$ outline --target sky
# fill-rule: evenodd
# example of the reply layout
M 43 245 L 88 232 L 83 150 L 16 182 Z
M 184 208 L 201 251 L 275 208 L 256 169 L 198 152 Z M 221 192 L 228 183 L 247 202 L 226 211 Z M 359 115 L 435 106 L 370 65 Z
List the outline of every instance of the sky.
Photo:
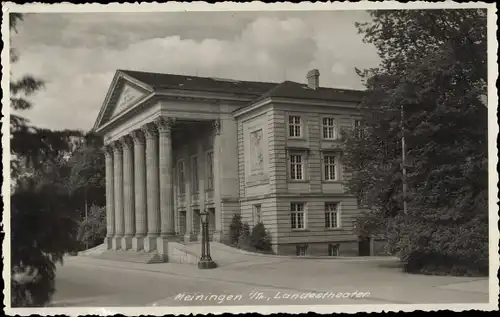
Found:
M 16 33 L 11 33 L 11 44 L 20 54 L 19 61 L 11 65 L 11 75 L 16 78 L 29 73 L 46 81 L 46 88 L 29 97 L 35 108 L 21 113 L 35 126 L 53 129 L 81 129 L 87 131 L 92 128 L 116 69 L 124 69 L 258 81 L 280 82 L 286 79 L 298 82 L 306 82 L 307 71 L 316 67 L 320 72 L 320 86 L 339 88 L 363 89 L 361 81 L 355 72 L 355 67 L 361 69 L 377 66 L 379 60 L 374 46 L 362 42 L 362 35 L 357 32 L 354 22 L 366 22 L 371 19 L 365 11 L 312 11 L 218 12 L 96 13 L 46 13 L 26 14 Z

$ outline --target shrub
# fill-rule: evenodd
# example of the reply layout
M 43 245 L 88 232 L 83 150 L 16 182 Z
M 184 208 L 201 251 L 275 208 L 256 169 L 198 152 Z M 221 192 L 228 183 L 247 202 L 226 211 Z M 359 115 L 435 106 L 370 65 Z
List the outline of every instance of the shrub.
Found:
M 244 250 L 250 250 L 251 245 L 250 240 L 250 233 L 251 233 L 249 225 L 247 223 L 243 223 L 241 228 L 239 237 L 237 243 L 237 247 Z
M 238 214 L 234 214 L 229 230 L 229 243 L 230 245 L 234 245 L 238 244 L 242 228 L 243 228 L 243 224 L 241 220 L 241 215 L 237 213 Z
M 105 207 L 101 207 L 92 205 L 88 213 L 87 218 L 82 221 L 80 225 L 79 231 L 78 238 L 82 245 L 86 245 L 90 248 L 94 247 L 102 243 L 106 235 L 106 214 Z
M 399 240 L 396 246 L 405 271 L 409 273 L 467 276 L 483 276 L 488 275 L 489 267 L 488 231 L 487 222 L 487 211 L 478 211 L 469 219 L 458 221 L 431 218 L 432 222 L 422 217 L 412 217 L 412 221 L 405 225 L 399 224 L 400 229 L 397 233 Z
M 70 212 L 71 200 L 62 187 L 52 182 L 41 182 L 35 178 L 29 178 L 12 192 L 11 197 L 11 281 L 11 307 L 42 307 L 50 301 L 55 291 L 55 284 L 56 262 L 62 262 L 64 255 L 76 249 L 77 245 L 76 236 L 78 225 L 75 214 Z
M 256 250 L 265 251 L 270 251 L 271 249 L 271 239 L 263 223 L 257 223 L 253 228 L 250 235 L 250 242 L 251 246 L 255 248 Z

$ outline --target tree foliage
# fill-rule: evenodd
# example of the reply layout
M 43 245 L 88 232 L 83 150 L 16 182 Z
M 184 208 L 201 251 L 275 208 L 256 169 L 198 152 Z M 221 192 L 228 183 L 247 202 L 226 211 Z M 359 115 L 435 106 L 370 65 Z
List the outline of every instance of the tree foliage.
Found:
M 76 250 L 77 244 L 78 216 L 74 214 L 75 209 L 67 181 L 70 174 L 68 159 L 72 152 L 82 140 L 82 133 L 78 130 L 54 131 L 39 128 L 29 125 L 29 121 L 18 113 L 34 107 L 29 98 L 45 85 L 43 80 L 27 74 L 20 77 L 12 76 L 10 86 L 11 103 L 10 132 L 12 190 L 11 197 L 11 281 L 12 307 L 29 306 L 42 306 L 48 303 L 55 290 L 55 274 L 57 262 L 62 262 L 64 254 Z M 17 25 L 24 16 L 16 13 L 10 13 L 10 28 L 15 34 Z M 13 64 L 19 59 L 19 54 L 12 48 L 10 59 Z
M 486 10 L 460 9 L 456 10 L 388 10 L 371 12 L 372 22 L 356 24 L 365 41 L 375 45 L 381 59 L 380 67 L 357 72 L 363 77 L 367 90 L 366 98 L 360 106 L 363 115 L 364 129 L 363 137 L 347 136 L 344 159 L 346 170 L 353 174 L 346 187 L 351 193 L 365 197 L 370 211 L 369 218 L 381 231 L 386 232 L 391 250 L 399 255 L 410 272 L 466 274 L 486 274 L 488 266 L 488 215 L 487 192 L 488 185 L 487 152 L 487 108 L 484 102 L 487 90 Z M 403 213 L 402 176 L 402 130 L 406 147 L 407 192 L 408 213 Z
M 92 205 L 89 210 L 87 217 L 80 224 L 78 236 L 78 241 L 86 245 L 90 248 L 102 244 L 106 234 L 106 208 Z
M 105 205 L 105 163 L 104 154 L 102 151 L 102 139 L 90 133 L 85 136 L 84 141 L 74 152 L 69 159 L 69 164 L 71 168 L 70 174 L 68 180 L 68 185 L 74 197 L 81 203 L 82 209 L 86 209 L 86 206 L 94 204 L 100 206 Z
M 36 178 L 29 178 L 20 182 L 16 190 L 11 196 L 11 252 L 12 274 L 12 306 L 42 306 L 48 302 L 55 290 L 54 279 L 55 281 L 56 262 L 62 262 L 65 253 L 72 251 L 76 248 L 77 218 L 67 206 L 71 206 L 70 197 L 64 189 L 57 184 L 49 182 L 38 182 Z M 30 275 L 32 279 L 25 279 Z
M 239 213 L 235 213 L 233 216 L 230 226 L 229 231 L 229 244 L 232 245 L 236 245 L 238 242 L 243 226 L 242 219 L 241 221 L 241 216 Z
M 21 76 L 11 76 L 10 91 L 10 104 L 12 112 L 10 116 L 11 166 L 11 176 L 15 179 L 22 173 L 27 170 L 38 169 L 49 160 L 58 160 L 58 157 L 67 153 L 74 149 L 74 145 L 73 140 L 81 138 L 83 136 L 82 132 L 73 130 L 53 131 L 48 129 L 40 128 L 30 125 L 28 120 L 19 113 L 26 110 L 32 109 L 33 105 L 29 98 L 38 91 L 44 88 L 45 83 L 43 80 L 29 74 L 25 74 Z M 16 26 L 22 21 L 23 15 L 16 13 L 10 13 L 10 27 L 14 34 L 17 32 Z M 13 47 L 10 52 L 10 59 L 13 64 L 20 58 L 18 53 Z
M 252 229 L 250 235 L 250 245 L 257 250 L 261 251 L 268 252 L 272 251 L 271 244 L 271 238 L 266 229 L 264 224 L 260 222 L 255 225 Z

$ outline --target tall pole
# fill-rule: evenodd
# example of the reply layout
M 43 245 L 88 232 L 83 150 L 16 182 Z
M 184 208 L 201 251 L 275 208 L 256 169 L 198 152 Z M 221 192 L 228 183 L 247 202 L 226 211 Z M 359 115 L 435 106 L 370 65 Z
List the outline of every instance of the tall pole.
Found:
M 406 202 L 407 194 L 407 190 L 406 169 L 406 151 L 405 147 L 404 120 L 404 109 L 402 104 L 401 107 L 401 130 L 402 162 L 402 173 L 403 195 L 403 206 L 405 216 L 407 213 L 407 200 Z

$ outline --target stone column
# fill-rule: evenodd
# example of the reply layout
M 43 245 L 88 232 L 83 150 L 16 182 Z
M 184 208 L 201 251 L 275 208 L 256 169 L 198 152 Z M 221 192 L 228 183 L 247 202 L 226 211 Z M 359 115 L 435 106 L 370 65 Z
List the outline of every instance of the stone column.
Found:
M 176 119 L 161 117 L 154 122 L 156 123 L 159 135 L 159 172 L 160 174 L 159 191 L 161 222 L 161 234 L 159 238 L 157 238 L 157 249 L 160 255 L 167 256 L 167 240 L 175 235 L 174 216 L 174 211 L 173 176 L 173 161 L 171 129 Z
M 113 249 L 116 250 L 120 249 L 121 243 L 121 239 L 124 234 L 124 221 L 123 198 L 123 162 L 121 142 L 117 141 L 113 145 L 114 176 L 114 193 L 115 221 L 115 235 L 113 241 Z
M 206 178 L 205 180 L 206 172 L 205 174 L 206 166 L 206 156 L 203 149 L 203 145 L 199 140 L 198 147 L 198 155 L 199 159 L 198 162 L 199 192 L 199 207 L 200 213 L 205 212 L 205 186 Z M 197 241 L 202 241 L 202 227 L 201 216 L 198 224 L 199 228 L 198 236 L 197 237 Z
M 174 214 L 173 201 L 174 197 L 173 192 L 173 164 L 172 149 L 171 128 L 175 120 L 171 118 L 161 118 L 156 121 L 159 134 L 159 159 L 160 181 L 160 200 L 161 222 L 161 236 L 165 237 L 174 235 L 175 231 L 174 222 Z
M 146 170 L 147 192 L 147 226 L 148 230 L 146 238 L 144 240 L 144 249 L 147 253 L 156 249 L 156 239 L 160 233 L 160 220 L 159 197 L 159 180 L 158 157 L 158 135 L 156 126 L 151 123 L 144 126 L 143 130 L 146 140 Z
M 114 180 L 113 173 L 114 175 L 113 155 L 113 151 L 111 146 L 107 145 L 103 148 L 105 155 L 105 163 L 106 169 L 105 173 L 106 181 L 106 218 L 107 232 L 105 241 L 107 249 L 112 249 L 112 241 L 115 231 L 114 196 Z
M 126 136 L 121 139 L 123 150 L 123 196 L 124 206 L 123 204 L 124 212 L 124 227 L 125 231 L 121 243 L 121 247 L 124 251 L 132 248 L 132 239 L 135 234 L 135 209 L 134 176 L 134 161 L 133 142 L 131 136 Z
M 221 199 L 221 174 L 220 170 L 221 152 L 221 139 L 220 141 L 221 124 L 220 120 L 213 120 L 213 163 L 214 185 L 213 198 L 215 210 L 214 215 L 215 227 L 215 231 L 213 235 L 213 240 L 217 241 L 221 241 L 223 236 L 222 229 L 222 221 L 221 216 L 222 212 Z
M 135 235 L 132 241 L 132 250 L 137 251 L 144 249 L 144 238 L 147 233 L 147 217 L 146 178 L 145 142 L 144 134 L 139 130 L 132 131 L 132 136 L 134 143 L 134 176 L 135 208 Z
M 179 185 L 178 165 L 175 165 L 173 172 L 174 186 L 174 218 L 175 234 L 176 236 L 180 234 L 180 214 L 178 209 L 179 203 L 179 192 L 178 183 Z
M 191 175 L 192 172 L 190 168 L 191 164 L 190 163 L 190 154 L 187 147 L 185 152 L 187 153 L 184 167 L 185 171 L 185 199 L 186 221 L 186 231 L 184 237 L 184 242 L 191 242 L 193 239 L 193 214 L 192 203 L 191 180 L 192 182 Z

